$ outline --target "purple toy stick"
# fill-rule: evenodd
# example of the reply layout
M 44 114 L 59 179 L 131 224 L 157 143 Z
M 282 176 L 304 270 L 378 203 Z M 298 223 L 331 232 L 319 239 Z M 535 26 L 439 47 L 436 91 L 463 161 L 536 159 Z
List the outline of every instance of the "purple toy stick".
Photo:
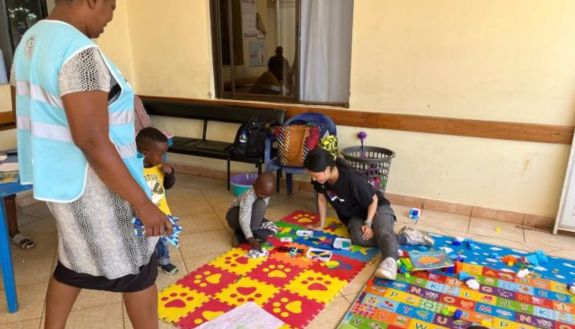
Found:
M 367 133 L 363 131 L 361 131 L 357 133 L 357 137 L 360 139 L 361 143 L 361 156 L 364 157 L 364 141 L 367 137 Z

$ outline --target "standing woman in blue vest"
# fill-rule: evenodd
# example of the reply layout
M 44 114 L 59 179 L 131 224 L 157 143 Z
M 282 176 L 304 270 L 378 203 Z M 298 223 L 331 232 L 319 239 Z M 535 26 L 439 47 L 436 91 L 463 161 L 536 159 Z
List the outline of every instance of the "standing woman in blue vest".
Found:
M 81 288 L 119 292 L 123 293 L 123 300 L 134 328 L 158 328 L 156 279 L 157 267 L 153 253 L 159 235 L 171 233 L 171 224 L 149 199 L 149 192 L 143 176 L 143 161 L 137 156 L 134 128 L 134 93 L 124 77 L 91 39 L 97 38 L 112 19 L 116 0 L 56 0 L 56 7 L 47 19 L 39 22 L 26 32 L 15 54 L 11 82 L 17 117 L 18 148 L 22 183 L 34 184 L 34 197 L 47 203 L 56 220 L 58 228 L 58 263 L 47 290 L 45 328 L 63 328 Z M 146 237 L 135 237 L 131 219 L 137 215 L 146 226 Z

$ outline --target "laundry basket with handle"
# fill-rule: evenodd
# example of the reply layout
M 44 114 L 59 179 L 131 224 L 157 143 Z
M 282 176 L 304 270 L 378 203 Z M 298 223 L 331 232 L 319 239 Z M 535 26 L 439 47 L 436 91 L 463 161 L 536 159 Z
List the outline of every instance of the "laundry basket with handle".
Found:
M 342 156 L 351 167 L 361 174 L 367 177 L 369 182 L 374 188 L 384 192 L 388 181 L 389 173 L 391 164 L 391 160 L 396 156 L 395 152 L 386 148 L 369 146 L 355 146 L 351 147 L 347 147 L 340 152 Z

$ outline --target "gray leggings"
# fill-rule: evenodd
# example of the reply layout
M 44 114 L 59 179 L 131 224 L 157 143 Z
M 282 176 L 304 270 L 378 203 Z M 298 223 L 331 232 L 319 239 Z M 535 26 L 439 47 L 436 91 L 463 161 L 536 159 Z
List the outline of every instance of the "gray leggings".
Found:
M 353 218 L 348 221 L 348 231 L 350 232 L 352 243 L 358 245 L 369 247 L 378 247 L 382 253 L 383 259 L 390 257 L 397 259 L 398 255 L 399 244 L 404 244 L 408 241 L 400 241 L 405 239 L 396 235 L 394 231 L 395 215 L 393 209 L 389 206 L 379 206 L 373 219 L 372 225 L 373 237 L 367 241 L 362 238 L 362 231 L 361 229 L 364 224 L 365 219 Z
M 264 217 L 267 206 L 265 202 L 260 199 L 256 199 L 253 204 L 252 209 L 251 217 L 250 226 L 252 233 L 256 239 L 261 240 L 265 240 L 269 236 L 274 234 L 273 230 L 265 229 L 261 229 L 263 222 L 269 222 L 269 220 Z M 240 238 L 241 236 L 240 242 L 246 239 L 241 229 L 239 218 L 239 206 L 236 206 L 229 209 L 226 215 L 226 217 L 228 224 L 235 232 Z

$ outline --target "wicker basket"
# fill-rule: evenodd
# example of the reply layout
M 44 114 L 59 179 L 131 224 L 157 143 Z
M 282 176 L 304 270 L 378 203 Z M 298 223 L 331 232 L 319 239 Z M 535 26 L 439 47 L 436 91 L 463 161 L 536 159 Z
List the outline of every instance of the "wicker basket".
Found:
M 369 182 L 374 188 L 384 192 L 387 184 L 391 164 L 391 160 L 395 157 L 395 152 L 385 148 L 368 146 L 354 146 L 345 148 L 341 152 L 342 157 L 346 160 L 349 165 L 361 174 L 367 177 Z

